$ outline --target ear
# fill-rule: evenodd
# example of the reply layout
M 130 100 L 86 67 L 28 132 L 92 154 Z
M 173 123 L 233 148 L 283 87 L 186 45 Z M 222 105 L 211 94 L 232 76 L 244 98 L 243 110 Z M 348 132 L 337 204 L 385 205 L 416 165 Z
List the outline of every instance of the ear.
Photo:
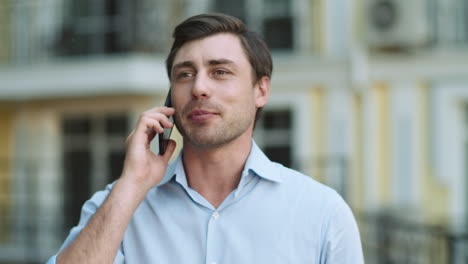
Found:
M 255 93 L 256 107 L 259 108 L 263 107 L 267 104 L 270 91 L 270 78 L 267 76 L 262 76 L 259 81 L 258 79 L 256 86 L 255 84 Z

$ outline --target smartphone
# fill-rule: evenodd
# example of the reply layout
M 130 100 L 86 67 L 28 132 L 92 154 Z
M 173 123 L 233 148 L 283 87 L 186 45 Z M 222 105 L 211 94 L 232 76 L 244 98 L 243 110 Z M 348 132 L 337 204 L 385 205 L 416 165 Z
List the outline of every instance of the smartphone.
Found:
M 162 155 L 165 153 L 167 146 L 173 127 L 169 128 L 164 128 L 164 132 L 159 134 L 158 133 L 159 145 L 159 154 Z M 164 106 L 168 107 L 172 107 L 171 94 L 171 90 L 169 89 L 164 105 Z M 172 123 L 173 121 L 173 117 L 171 116 L 170 115 L 169 119 Z

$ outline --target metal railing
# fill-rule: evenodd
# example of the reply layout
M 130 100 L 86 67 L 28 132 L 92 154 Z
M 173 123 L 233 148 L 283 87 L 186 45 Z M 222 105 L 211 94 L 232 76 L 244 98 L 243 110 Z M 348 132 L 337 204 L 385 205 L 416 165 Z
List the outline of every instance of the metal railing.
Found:
M 63 225 L 57 223 L 56 219 L 49 218 L 37 217 L 32 215 L 25 217 L 0 216 L 0 264 L 31 264 L 44 263 L 53 255 L 58 251 L 60 245 L 64 240 L 68 232 L 64 230 Z
M 362 241 L 366 259 L 366 263 L 391 264 L 453 264 L 463 264 L 468 263 L 468 232 L 453 231 L 449 230 L 446 226 L 421 223 L 404 220 L 393 215 L 385 213 L 369 213 L 357 214 L 359 223 Z
M 67 58 L 79 56 L 86 56 L 118 54 L 135 52 L 153 54 L 164 50 L 170 35 L 168 24 L 168 7 L 156 1 L 144 1 L 140 0 L 132 1 L 119 0 L 107 1 L 98 0 L 92 1 L 60 1 L 16 0 L 0 2 L 0 48 L 0 64 L 26 64 L 50 61 L 59 58 Z

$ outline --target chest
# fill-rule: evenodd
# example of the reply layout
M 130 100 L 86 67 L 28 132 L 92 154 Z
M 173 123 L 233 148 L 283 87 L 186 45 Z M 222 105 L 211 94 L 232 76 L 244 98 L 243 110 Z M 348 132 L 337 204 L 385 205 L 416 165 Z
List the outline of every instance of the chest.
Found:
M 320 251 L 321 227 L 317 222 L 311 222 L 306 212 L 296 207 L 292 207 L 280 201 L 273 203 L 266 201 L 262 203 L 252 203 L 257 198 L 253 195 L 249 197 L 245 197 L 220 210 L 211 210 L 189 200 L 169 199 L 160 199 L 159 203 L 142 205 L 135 214 L 128 228 L 122 245 L 126 263 L 193 263 L 318 263 Z

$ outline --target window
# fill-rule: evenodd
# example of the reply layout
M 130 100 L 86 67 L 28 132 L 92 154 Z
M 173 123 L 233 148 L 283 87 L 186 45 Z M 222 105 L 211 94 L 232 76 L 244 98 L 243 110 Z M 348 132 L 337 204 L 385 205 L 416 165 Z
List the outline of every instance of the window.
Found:
M 431 26 L 430 27 L 432 31 L 432 40 L 434 45 L 439 46 L 446 46 L 450 47 L 463 46 L 468 46 L 468 0 L 455 0 L 451 1 L 433 0 L 429 0 L 428 5 L 429 17 Z
M 294 48 L 293 21 L 293 14 L 291 6 L 292 4 L 290 0 L 244 0 L 240 1 L 218 0 L 213 0 L 213 10 L 235 16 L 244 21 L 252 30 L 261 34 L 269 46 L 273 50 L 290 50 Z
M 226 14 L 237 17 L 238 18 L 245 22 L 246 22 L 246 0 L 240 0 L 236 1 L 228 0 L 215 0 L 214 5 L 214 10 L 218 12 Z
M 128 134 L 128 119 L 126 114 L 122 113 L 113 113 L 102 115 L 92 116 L 88 115 L 72 116 L 66 116 L 62 121 L 63 146 L 64 202 L 65 228 L 68 229 L 77 224 L 80 215 L 81 207 L 86 200 L 96 191 L 104 188 L 106 184 L 110 183 L 119 177 L 122 170 L 123 162 L 125 155 L 125 140 Z
M 55 49 L 58 55 L 71 56 L 78 55 L 111 54 L 128 52 L 137 50 L 151 52 L 160 51 L 165 47 L 165 43 L 170 36 L 168 32 L 163 32 L 167 24 L 167 16 L 163 15 L 167 8 L 159 7 L 157 2 L 153 1 L 140 0 L 136 1 L 116 0 L 66 0 L 66 10 L 63 25 L 56 39 Z
M 63 55 L 81 55 L 105 53 L 115 53 L 127 51 L 130 47 L 132 18 L 131 14 L 132 6 L 129 2 L 118 0 L 81 0 L 79 1 L 68 1 L 68 7 L 62 31 L 59 37 L 58 50 Z
M 290 1 L 284 0 L 264 0 L 264 4 L 265 6 L 264 11 L 263 30 L 263 34 L 265 39 L 269 46 L 273 49 L 284 49 L 289 50 L 293 48 L 293 23 L 291 13 L 291 5 Z
M 291 136 L 292 134 L 292 111 L 288 108 L 264 110 L 263 114 L 259 120 L 256 127 L 255 136 L 256 141 L 271 160 L 282 164 L 285 166 L 297 169 L 297 164 L 294 164 L 293 159 Z

